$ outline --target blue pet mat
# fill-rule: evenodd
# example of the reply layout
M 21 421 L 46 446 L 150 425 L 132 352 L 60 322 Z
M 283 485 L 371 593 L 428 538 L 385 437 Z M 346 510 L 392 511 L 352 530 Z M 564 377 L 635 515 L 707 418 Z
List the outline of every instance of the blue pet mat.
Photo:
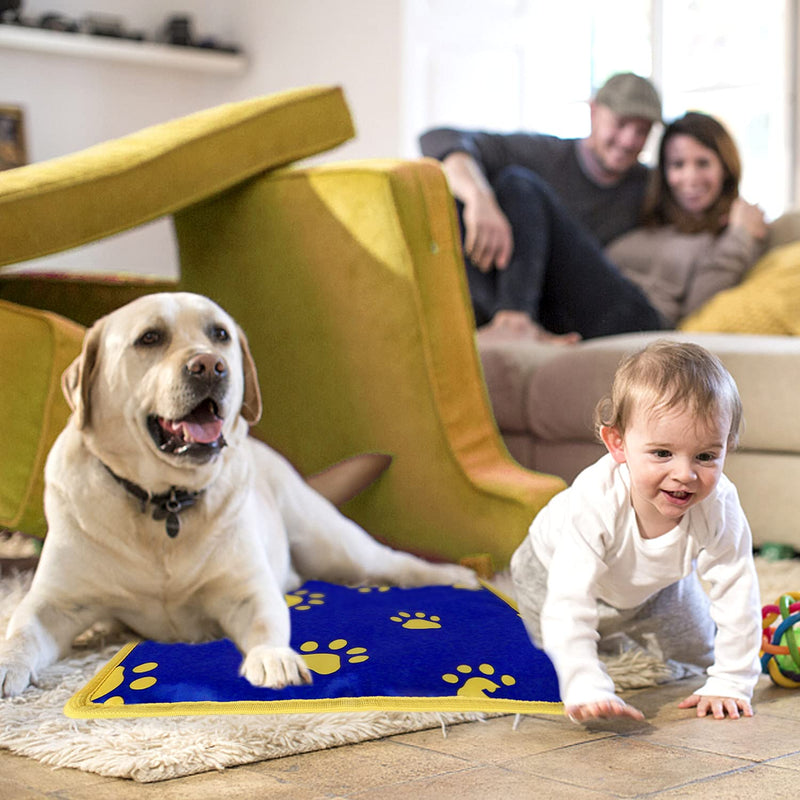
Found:
M 201 644 L 168 644 L 141 640 L 125 646 L 63 709 L 69 717 L 96 718 L 218 714 L 310 713 L 376 710 L 397 711 L 477 711 L 511 713 L 562 713 L 556 674 L 548 657 L 532 645 L 514 604 L 487 587 L 476 589 L 444 586 L 405 589 L 381 586 L 353 588 L 313 581 L 285 597 L 291 614 L 293 648 L 303 655 L 314 679 L 313 684 L 276 690 L 254 687 L 239 674 L 242 656 L 228 638 Z

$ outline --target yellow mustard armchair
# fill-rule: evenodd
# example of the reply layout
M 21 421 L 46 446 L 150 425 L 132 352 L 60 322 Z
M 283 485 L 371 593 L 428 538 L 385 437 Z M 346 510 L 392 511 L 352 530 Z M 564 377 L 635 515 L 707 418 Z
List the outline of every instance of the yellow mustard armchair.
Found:
M 38 351 L 34 384 L 10 399 L 0 393 L 0 411 L 18 431 L 12 469 L 0 459 L 0 524 L 42 535 L 41 470 L 45 454 L 68 412 L 57 390 L 57 376 L 78 348 L 82 325 L 140 293 L 171 288 L 207 294 L 235 316 L 247 333 L 258 368 L 265 411 L 253 433 L 286 455 L 307 476 L 362 452 L 390 454 L 392 463 L 375 483 L 342 509 L 378 538 L 394 546 L 450 561 L 478 557 L 504 567 L 537 511 L 565 485 L 560 479 L 518 467 L 504 448 L 492 416 L 477 354 L 452 199 L 439 165 L 428 160 L 365 160 L 313 166 L 287 166 L 308 155 L 328 149 L 354 135 L 343 93 L 335 87 L 312 87 L 212 109 L 56 160 L 11 171 L 8 183 L 0 176 L 0 265 L 15 263 L 87 242 L 171 214 L 179 243 L 180 275 L 177 283 L 32 276 L 0 278 L 0 334 L 14 324 L 13 315 L 28 315 L 39 327 L 38 334 L 17 336 L 13 348 L 0 349 L 0 373 L 6 386 L 28 380 L 20 371 L 26 348 Z

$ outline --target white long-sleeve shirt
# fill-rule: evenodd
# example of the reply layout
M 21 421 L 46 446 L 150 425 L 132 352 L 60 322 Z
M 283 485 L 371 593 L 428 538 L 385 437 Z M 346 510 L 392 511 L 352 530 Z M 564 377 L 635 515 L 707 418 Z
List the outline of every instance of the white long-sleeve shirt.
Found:
M 759 674 L 760 608 L 750 529 L 733 484 L 723 475 L 711 496 L 688 510 L 676 528 L 653 540 L 640 536 L 631 500 L 628 468 L 607 455 L 578 475 L 570 488 L 555 496 L 534 520 L 523 547 L 531 547 L 548 572 L 547 591 L 540 619 L 543 645 L 558 674 L 562 699 L 567 706 L 616 698 L 613 683 L 601 665 L 597 653 L 598 599 L 618 609 L 634 609 L 660 590 L 689 575 L 696 565 L 698 575 L 710 583 L 711 616 L 717 627 L 714 664 L 708 669 L 707 683 L 696 694 L 750 699 Z

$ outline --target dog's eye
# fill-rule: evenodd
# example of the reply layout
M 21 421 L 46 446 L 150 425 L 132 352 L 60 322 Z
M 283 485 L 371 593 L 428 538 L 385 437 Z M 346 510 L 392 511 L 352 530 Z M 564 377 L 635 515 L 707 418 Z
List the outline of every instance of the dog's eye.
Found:
M 213 341 L 220 342 L 226 342 L 230 340 L 230 335 L 227 329 L 221 326 L 213 326 L 210 331 L 210 337 Z
M 164 336 L 163 332 L 157 329 L 148 329 L 138 337 L 135 343 L 136 346 L 143 347 L 152 347 L 160 345 L 164 341 Z

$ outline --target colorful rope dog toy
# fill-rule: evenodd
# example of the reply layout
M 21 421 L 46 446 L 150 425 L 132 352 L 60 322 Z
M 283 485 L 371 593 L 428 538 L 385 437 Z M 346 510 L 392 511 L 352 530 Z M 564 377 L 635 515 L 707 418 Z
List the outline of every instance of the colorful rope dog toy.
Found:
M 800 688 L 800 650 L 798 646 L 799 631 L 795 632 L 795 626 L 800 623 L 800 593 L 790 592 L 782 595 L 777 599 L 776 604 L 765 605 L 762 610 L 762 644 L 760 656 L 763 673 L 768 674 L 776 685 L 788 688 Z

